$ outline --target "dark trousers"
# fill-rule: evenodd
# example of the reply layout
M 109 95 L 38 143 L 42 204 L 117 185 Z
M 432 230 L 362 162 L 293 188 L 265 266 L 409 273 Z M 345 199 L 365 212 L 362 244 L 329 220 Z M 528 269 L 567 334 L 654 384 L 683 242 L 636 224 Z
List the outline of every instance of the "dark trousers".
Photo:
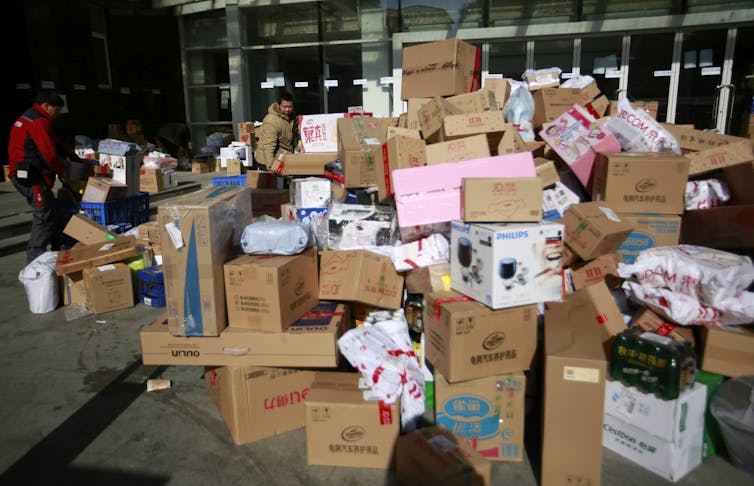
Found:
M 62 228 L 56 199 L 51 189 L 43 184 L 28 186 L 20 184 L 14 176 L 11 180 L 14 186 L 26 199 L 32 209 L 32 218 L 31 233 L 27 248 L 27 263 L 31 262 L 40 255 L 47 251 L 48 243 L 53 251 L 59 250 L 62 242 Z

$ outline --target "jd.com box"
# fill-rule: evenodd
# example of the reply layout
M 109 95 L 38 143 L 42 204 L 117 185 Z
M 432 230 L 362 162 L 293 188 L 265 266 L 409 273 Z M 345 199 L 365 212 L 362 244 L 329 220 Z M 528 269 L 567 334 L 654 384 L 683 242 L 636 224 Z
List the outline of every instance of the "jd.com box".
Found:
M 538 178 L 463 178 L 462 183 L 462 209 L 464 222 L 539 222 L 542 218 L 542 180 Z
M 174 335 L 199 336 L 217 336 L 227 324 L 223 270 L 223 265 L 237 253 L 242 231 L 252 220 L 251 189 L 224 186 L 204 189 L 173 200 L 168 204 L 159 207 L 158 214 L 161 236 L 167 307 L 170 330 Z
M 561 265 L 563 246 L 563 224 L 553 223 L 467 224 L 461 221 L 453 221 L 451 225 L 451 288 L 467 295 L 495 309 L 499 309 L 534 303 L 558 300 L 561 296 Z
M 305 426 L 305 413 L 304 402 L 307 398 L 315 372 L 280 368 L 252 367 L 222 367 L 206 371 L 205 376 L 205 388 L 216 405 L 226 424 L 235 443 L 240 445 L 279 434 Z

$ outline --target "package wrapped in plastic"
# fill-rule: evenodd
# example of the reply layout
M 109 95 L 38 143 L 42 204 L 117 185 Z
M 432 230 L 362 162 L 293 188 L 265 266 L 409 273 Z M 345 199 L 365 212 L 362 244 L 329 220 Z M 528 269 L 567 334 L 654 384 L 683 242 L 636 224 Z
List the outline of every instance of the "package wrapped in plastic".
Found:
M 391 245 L 395 242 L 397 224 L 395 211 L 392 207 L 379 205 L 375 206 L 369 205 L 334 203 L 330 206 L 328 217 L 327 248 L 338 250 L 358 249 L 372 246 Z
M 595 79 L 591 76 L 587 75 L 575 75 L 561 84 L 560 88 L 571 88 L 582 89 L 591 84 L 596 83 Z
M 28 299 L 30 312 L 37 314 L 50 312 L 56 309 L 59 302 L 58 279 L 55 273 L 55 269 L 58 251 L 50 251 L 41 254 L 20 271 L 19 276 L 19 280 L 24 286 Z
M 142 168 L 161 169 L 175 169 L 177 166 L 177 159 L 173 158 L 170 154 L 163 153 L 158 151 L 151 151 L 145 155 L 142 161 Z
M 615 135 L 624 151 L 643 152 L 657 152 L 665 150 L 671 150 L 680 156 L 681 151 L 677 140 L 644 110 L 633 108 L 625 98 L 618 103 L 618 110 L 614 117 L 604 124 L 604 128 Z
M 513 90 L 508 100 L 503 107 L 503 113 L 506 121 L 514 125 L 524 141 L 529 142 L 534 141 L 534 134 L 532 122 L 535 107 L 533 98 L 531 94 L 528 90 L 521 86 Z
M 445 263 L 449 262 L 449 253 L 450 245 L 447 239 L 440 234 L 433 234 L 426 238 L 399 246 L 393 247 L 392 260 L 396 270 L 400 272 L 441 263 Z
M 557 87 L 560 83 L 560 77 L 562 70 L 558 67 L 547 68 L 535 70 L 531 69 L 526 70 L 522 75 L 522 79 L 527 82 L 530 90 L 534 90 L 547 87 Z
M 685 210 L 691 210 L 706 209 L 723 205 L 730 200 L 730 192 L 726 183 L 717 179 L 706 179 L 708 180 L 692 181 L 687 182 L 685 192 Z
M 308 225 L 299 222 L 289 221 L 259 221 L 246 226 L 241 238 L 241 243 L 243 251 L 248 254 L 296 255 L 302 252 L 311 245 L 310 229 Z
M 338 341 L 340 351 L 353 367 L 357 369 L 371 389 L 364 392 L 364 399 L 369 400 L 381 400 L 389 404 L 393 403 L 400 398 L 401 408 L 401 421 L 404 432 L 409 432 L 415 429 L 418 421 L 425 411 L 424 377 L 413 349 L 413 345 L 409 335 L 407 322 L 401 311 L 396 311 L 390 319 L 347 331 Z

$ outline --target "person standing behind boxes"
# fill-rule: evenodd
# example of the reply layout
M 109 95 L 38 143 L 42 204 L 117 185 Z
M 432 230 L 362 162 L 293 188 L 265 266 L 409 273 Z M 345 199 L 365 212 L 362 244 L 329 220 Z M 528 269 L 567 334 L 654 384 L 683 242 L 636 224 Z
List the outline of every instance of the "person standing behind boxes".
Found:
M 271 104 L 261 126 L 258 131 L 258 147 L 254 154 L 255 163 L 269 168 L 272 164 L 275 156 L 279 150 L 285 150 L 293 153 L 296 145 L 296 134 L 298 130 L 294 108 L 293 97 L 288 93 L 282 93 L 276 103 Z
M 52 122 L 64 105 L 63 99 L 53 90 L 41 90 L 36 97 L 35 103 L 18 118 L 11 129 L 9 145 L 9 176 L 13 185 L 27 200 L 33 210 L 31 233 L 27 247 L 27 264 L 46 251 L 48 243 L 54 251 L 60 248 L 63 223 L 57 207 L 57 201 L 52 191 L 56 175 L 63 179 L 66 168 L 62 157 L 67 156 L 77 160 L 77 156 L 61 142 L 52 129 Z

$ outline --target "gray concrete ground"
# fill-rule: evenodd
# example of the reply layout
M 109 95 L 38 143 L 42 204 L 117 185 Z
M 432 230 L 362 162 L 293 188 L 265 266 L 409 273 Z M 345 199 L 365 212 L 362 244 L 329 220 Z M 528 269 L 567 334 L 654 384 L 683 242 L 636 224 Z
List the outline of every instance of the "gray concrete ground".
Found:
M 16 276 L 25 263 L 23 251 L 0 257 L 0 309 L 5 309 L 0 316 L 0 425 L 0 484 L 89 484 L 194 485 L 223 484 L 325 485 L 334 484 L 381 485 L 398 484 L 391 472 L 384 470 L 306 466 L 305 430 L 301 429 L 244 446 L 235 446 L 222 419 L 202 385 L 203 368 L 143 366 L 140 359 L 139 330 L 154 320 L 162 311 L 139 304 L 133 308 L 67 322 L 62 307 L 45 315 L 30 314 L 24 290 Z M 494 463 L 493 484 L 537 485 L 538 426 L 533 415 L 527 429 L 527 461 L 520 463 Z M 752 485 L 754 478 L 733 467 L 723 455 L 709 459 L 677 484 L 684 485 Z M 657 476 L 603 448 L 603 485 L 671 484 Z M 4 216 L 25 211 L 24 203 L 8 184 L 0 184 L 0 227 Z M 146 379 L 158 376 L 171 379 L 172 389 L 146 392 Z M 212 176 L 181 173 L 180 180 L 208 184 Z

